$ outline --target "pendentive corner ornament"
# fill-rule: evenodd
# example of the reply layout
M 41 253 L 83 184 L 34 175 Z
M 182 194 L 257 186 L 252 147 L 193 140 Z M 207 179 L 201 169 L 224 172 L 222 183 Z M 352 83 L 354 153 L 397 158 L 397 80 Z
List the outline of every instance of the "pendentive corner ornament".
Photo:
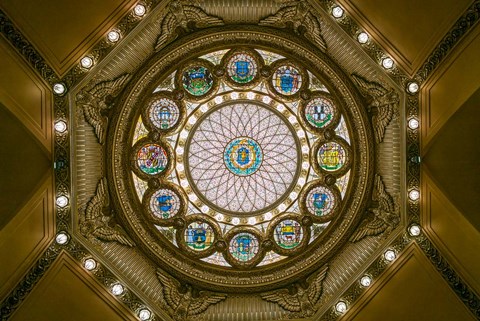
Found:
M 205 311 L 212 305 L 216 304 L 226 299 L 228 295 L 221 293 L 216 293 L 208 291 L 198 291 L 188 284 L 183 285 L 165 272 L 157 268 L 157 276 L 162 286 L 163 298 L 164 304 L 167 308 L 171 316 L 177 321 L 184 321 L 198 319 L 198 316 Z
M 290 287 L 264 293 L 261 294 L 262 299 L 267 301 L 276 303 L 287 311 L 291 312 L 290 318 L 299 318 L 312 316 L 316 312 L 318 307 L 316 306 L 323 292 L 323 282 L 327 275 L 329 267 L 328 265 L 324 265 L 317 273 L 309 277 L 306 282 L 296 282 Z
M 98 183 L 95 196 L 88 202 L 84 216 L 80 215 L 80 232 L 86 237 L 90 239 L 93 238 L 103 241 L 110 242 L 114 241 L 126 246 L 133 247 L 134 245 L 133 241 L 128 237 L 126 235 L 119 225 L 116 224 L 112 221 L 113 213 L 109 206 L 109 196 L 106 178 L 102 178 Z
M 362 77 L 356 74 L 352 74 L 352 79 L 357 86 L 359 87 L 360 91 L 365 98 L 369 99 L 368 104 L 368 110 L 372 117 L 372 123 L 374 130 L 375 141 L 378 144 L 383 141 L 386 128 L 390 123 L 396 110 L 398 110 L 399 98 L 398 94 L 392 89 L 388 90 L 380 84 L 373 81 L 369 81 Z
M 259 26 L 267 26 L 279 28 L 291 28 L 297 34 L 303 36 L 313 43 L 324 52 L 327 50 L 327 45 L 322 35 L 321 25 L 319 15 L 311 5 L 305 0 L 302 0 L 294 2 L 288 2 L 287 5 L 279 9 L 276 13 L 265 18 L 259 21 Z
M 81 90 L 76 96 L 76 104 L 81 107 L 86 120 L 94 129 L 95 134 L 100 144 L 104 144 L 105 140 L 108 123 L 108 114 L 113 105 L 114 100 L 130 77 L 130 74 L 124 74 L 110 81 L 104 81 L 94 85 L 87 89 Z
M 155 44 L 155 51 L 159 50 L 182 34 L 193 31 L 200 28 L 205 28 L 225 25 L 222 19 L 215 16 L 209 15 L 201 8 L 191 4 L 191 1 L 182 1 L 172 1 L 169 5 L 168 12 L 163 19 L 161 24 L 160 33 Z
M 397 207 L 393 199 L 386 190 L 380 175 L 376 174 L 375 176 L 374 189 L 372 199 L 373 206 L 368 209 L 368 217 L 363 220 L 359 227 L 351 237 L 349 241 L 354 242 L 359 241 L 365 237 L 370 236 L 375 236 L 383 233 L 387 237 L 393 229 L 400 223 L 400 218 L 397 209 Z

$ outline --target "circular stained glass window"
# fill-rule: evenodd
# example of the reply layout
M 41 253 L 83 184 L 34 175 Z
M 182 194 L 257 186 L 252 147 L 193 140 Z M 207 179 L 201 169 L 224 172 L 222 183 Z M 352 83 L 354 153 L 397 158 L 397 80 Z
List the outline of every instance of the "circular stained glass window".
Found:
M 215 240 L 215 237 L 213 229 L 209 224 L 201 221 L 195 221 L 188 225 L 184 232 L 184 240 L 187 246 L 191 249 L 195 251 L 203 251 L 210 248 Z
M 161 219 L 167 219 L 171 218 L 177 214 L 180 208 L 180 201 L 179 197 L 173 190 L 169 189 L 160 189 L 153 194 L 150 199 L 150 208 L 153 214 L 157 217 Z
M 229 244 L 229 252 L 233 258 L 240 262 L 247 262 L 253 259 L 257 254 L 259 250 L 259 242 L 256 236 L 250 233 L 239 233 L 232 238 Z
M 299 70 L 293 66 L 289 64 L 280 66 L 273 72 L 272 79 L 272 84 L 275 90 L 280 94 L 289 96 L 296 94 L 300 90 L 302 83 L 302 76 Z
M 143 172 L 149 175 L 155 175 L 160 173 L 166 169 L 168 161 L 168 156 L 166 150 L 157 144 L 146 144 L 139 149 L 136 156 L 136 159 L 139 169 Z
M 335 208 L 336 199 L 334 194 L 328 189 L 322 186 L 318 186 L 311 189 L 308 193 L 305 200 L 307 209 L 312 215 L 321 216 L 325 216 L 331 214 L 333 209 Z
M 320 168 L 326 171 L 336 171 L 340 169 L 345 165 L 346 161 L 346 153 L 343 147 L 339 144 L 335 142 L 328 142 L 320 146 L 317 154 L 317 158 Z
M 190 184 L 207 205 L 222 212 L 232 212 L 236 214 L 250 214 L 254 212 L 266 211 L 277 203 L 282 201 L 293 187 L 301 165 L 299 143 L 293 130 L 284 116 L 267 107 L 255 102 L 235 102 L 216 109 L 200 118 L 191 132 L 186 144 L 187 148 L 185 162 L 188 167 L 186 171 Z
M 213 85 L 214 80 L 212 74 L 210 70 L 204 66 L 190 66 L 183 71 L 182 80 L 183 88 L 189 93 L 194 96 L 202 96 L 209 92 Z
M 305 107 L 305 117 L 308 123 L 315 128 L 323 128 L 327 126 L 331 123 L 335 116 L 335 109 L 333 106 L 332 102 L 324 98 L 315 98 L 308 103 Z
M 256 77 L 258 70 L 257 63 L 253 57 L 246 53 L 238 53 L 233 55 L 230 59 L 227 64 L 227 72 L 229 77 L 235 82 L 241 84 L 245 84 L 250 82 Z
M 301 242 L 303 238 L 303 231 L 302 227 L 298 221 L 288 219 L 282 221 L 275 227 L 274 234 L 274 240 L 281 248 L 286 249 L 293 249 L 297 247 Z
M 156 100 L 150 105 L 148 113 L 150 119 L 153 124 L 157 128 L 161 130 L 167 130 L 175 126 L 179 119 L 180 110 L 176 103 L 172 99 L 162 98 L 157 100 Z

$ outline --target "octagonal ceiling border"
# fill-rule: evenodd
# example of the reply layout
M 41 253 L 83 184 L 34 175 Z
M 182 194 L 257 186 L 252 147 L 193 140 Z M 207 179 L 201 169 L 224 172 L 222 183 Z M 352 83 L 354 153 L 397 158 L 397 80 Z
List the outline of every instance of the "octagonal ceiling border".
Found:
M 74 239 L 70 239 L 66 246 L 57 244 L 54 240 L 25 277 L 1 304 L 2 317 L 5 318 L 12 314 L 25 297 L 62 250 L 66 250 L 75 256 L 80 263 L 88 255 L 88 250 Z M 479 299 L 469 288 L 447 262 L 424 234 L 414 239 L 404 232 L 390 245 L 400 251 L 408 242 L 416 241 L 433 264 L 439 271 L 455 292 L 474 314 L 479 315 Z M 420 82 L 424 81 L 428 76 L 448 54 L 464 34 L 479 20 L 480 2 L 476 0 L 467 11 L 455 24 L 416 75 L 415 79 Z M 42 58 L 25 39 L 4 14 L 0 11 L 1 32 L 10 42 L 40 74 L 51 85 L 60 80 Z M 56 180 L 57 196 L 65 195 L 70 196 L 71 187 L 68 168 L 69 164 L 69 130 L 64 134 L 55 133 L 55 148 Z M 408 186 L 418 187 L 419 173 L 419 167 L 415 159 L 418 154 L 418 132 L 408 130 L 408 147 L 409 159 L 407 165 L 409 176 Z M 56 120 L 63 120 L 69 125 L 68 109 L 65 97 L 55 96 L 55 112 Z M 57 231 L 65 230 L 70 231 L 69 223 L 70 209 L 68 205 L 63 209 L 57 207 Z M 408 100 L 407 117 L 418 117 L 418 95 L 412 95 Z M 350 305 L 361 294 L 356 283 L 345 291 L 343 297 L 348 297 Z M 419 215 L 418 201 L 409 202 L 410 222 L 418 223 Z M 341 22 L 342 27 L 352 36 L 356 36 L 356 32 L 361 29 L 351 20 L 347 23 Z M 389 75 L 405 88 L 409 80 L 399 72 Z M 383 258 L 379 257 L 369 268 L 381 273 L 386 267 L 381 262 Z M 69 86 L 78 82 L 79 78 L 73 76 L 69 73 L 62 81 Z M 378 62 L 378 48 L 372 49 L 371 40 L 369 47 L 366 51 Z M 332 306 L 324 319 L 336 319 L 339 315 Z M 322 1 L 319 5 L 329 9 L 333 7 L 334 3 L 329 1 Z M 109 271 L 104 272 L 115 278 Z M 97 46 L 95 50 L 103 51 Z M 95 275 L 100 280 L 101 276 Z

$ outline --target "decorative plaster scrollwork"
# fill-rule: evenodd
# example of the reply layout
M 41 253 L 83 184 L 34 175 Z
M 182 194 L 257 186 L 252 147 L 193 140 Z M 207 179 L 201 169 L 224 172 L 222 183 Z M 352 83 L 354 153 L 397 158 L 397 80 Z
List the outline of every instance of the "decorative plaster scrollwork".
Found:
M 112 215 L 111 210 L 109 207 L 109 196 L 106 178 L 102 178 L 98 183 L 95 196 L 88 202 L 85 213 L 85 216 L 80 216 L 80 231 L 86 238 L 95 238 L 104 241 L 115 241 L 126 246 L 133 247 L 134 243 L 126 236 L 120 226 L 111 223 Z M 104 212 L 110 212 L 109 215 Z
M 101 82 L 88 89 L 83 90 L 78 93 L 76 97 L 76 101 L 77 105 L 81 106 L 86 120 L 94 129 L 95 133 L 100 144 L 104 144 L 108 122 L 108 118 L 107 116 L 109 111 L 112 107 L 113 101 L 120 92 L 124 85 L 128 80 L 130 76 L 129 74 L 124 74 L 110 81 Z
M 160 34 L 157 39 L 155 46 L 155 50 L 157 51 L 162 48 L 167 44 L 177 38 L 179 34 L 190 32 L 198 28 L 204 28 L 224 25 L 223 20 L 217 17 L 208 15 L 203 9 L 197 6 L 191 5 L 186 1 L 172 1 L 169 6 L 168 12 L 162 21 Z
M 316 275 L 310 276 L 307 280 L 306 284 L 295 283 L 294 288 L 288 289 L 286 288 L 260 294 L 262 298 L 267 301 L 276 303 L 286 310 L 291 312 L 293 317 L 305 317 L 312 316 L 316 311 L 316 305 L 320 298 L 323 292 L 323 282 L 327 275 L 328 269 L 328 265 L 324 265 Z
M 372 200 L 373 204 L 377 203 L 377 205 L 368 209 L 370 216 L 363 221 L 360 226 L 351 237 L 349 241 L 356 242 L 367 236 L 373 236 L 382 233 L 386 233 L 383 235 L 389 235 L 392 230 L 399 224 L 400 220 L 394 200 L 388 193 L 380 176 L 376 174 L 375 178 L 375 182 Z
M 301 1 L 290 3 L 280 9 L 274 14 L 263 19 L 259 23 L 260 26 L 268 26 L 280 28 L 292 28 L 294 32 L 305 37 L 312 42 L 323 51 L 326 52 L 327 45 L 321 33 L 321 24 L 318 15 L 313 7 L 309 5 L 307 1 L 301 0 Z
M 399 96 L 393 89 L 387 89 L 377 82 L 369 81 L 362 77 L 356 74 L 352 74 L 352 79 L 359 88 L 363 96 L 369 99 L 368 109 L 372 116 L 372 123 L 374 131 L 375 140 L 377 144 L 382 142 L 383 140 L 386 128 L 390 123 L 397 108 L 398 110 Z
M 182 285 L 176 280 L 161 270 L 157 270 L 157 276 L 163 287 L 163 300 L 165 305 L 174 319 L 178 321 L 194 320 L 210 306 L 226 299 L 227 295 L 225 294 L 206 291 L 198 291 L 188 284 Z

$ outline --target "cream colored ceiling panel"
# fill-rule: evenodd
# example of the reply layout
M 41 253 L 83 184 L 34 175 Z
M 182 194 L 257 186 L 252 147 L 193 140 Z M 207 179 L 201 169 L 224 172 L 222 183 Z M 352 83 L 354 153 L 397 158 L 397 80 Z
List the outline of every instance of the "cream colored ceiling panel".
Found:
M 422 137 L 421 141 L 423 154 L 427 153 L 428 147 L 436 135 L 449 119 L 469 98 L 474 92 L 480 88 L 480 64 L 478 64 L 478 59 L 480 51 L 480 26 L 477 25 L 475 29 L 463 40 L 451 55 L 430 78 L 425 84 L 421 92 L 422 102 L 422 108 L 421 112 L 424 116 L 422 120 Z
M 437 186 L 430 176 L 426 173 L 425 167 L 421 178 L 422 186 L 421 192 L 422 196 L 422 225 L 428 235 L 445 256 L 448 261 L 459 275 L 478 293 L 480 293 L 480 258 L 478 254 L 478 244 L 480 244 L 480 233 L 447 198 Z
M 6 226 L 0 228 L 0 256 L 2 260 L 0 271 L 0 298 L 5 297 L 11 289 L 18 281 L 37 258 L 39 254 L 43 252 L 53 236 L 54 231 L 53 190 L 53 177 L 50 175 L 45 177 L 41 185 L 30 200 Z
M 59 320 L 82 321 L 87 320 L 91 321 L 118 320 L 138 320 L 133 314 L 91 277 L 69 255 L 64 252 L 56 261 L 18 309 L 13 315 L 11 319 L 17 321 L 23 320 L 52 321 Z
M 370 289 L 371 293 L 366 293 L 364 298 L 359 301 L 356 306 L 352 307 L 342 320 L 368 321 L 373 320 L 379 320 L 402 321 L 406 320 L 415 321 L 433 320 L 440 321 L 463 321 L 476 319 L 457 297 L 445 281 L 415 244 L 406 249 L 392 267 L 382 275 L 381 279 L 375 280 Z
M 424 62 L 428 56 L 459 17 L 471 4 L 471 0 L 450 0 L 438 1 L 432 0 L 418 1 L 414 0 L 392 1 L 370 0 L 357 1 L 347 0 L 338 0 L 368 32 L 374 36 L 394 59 L 399 64 L 410 74 L 414 74 Z
M 4 39 L 0 36 L 0 102 L 24 124 L 25 126 L 38 140 L 48 152 L 52 152 L 52 96 L 50 90 L 42 80 L 25 62 Z
M 39 50 L 41 54 L 60 76 L 64 75 L 99 39 L 103 35 L 130 10 L 136 1 L 105 0 L 101 1 L 56 1 L 52 0 L 42 1 L 29 1 L 5 0 L 0 3 L 0 6 L 17 25 L 22 32 L 29 40 Z

